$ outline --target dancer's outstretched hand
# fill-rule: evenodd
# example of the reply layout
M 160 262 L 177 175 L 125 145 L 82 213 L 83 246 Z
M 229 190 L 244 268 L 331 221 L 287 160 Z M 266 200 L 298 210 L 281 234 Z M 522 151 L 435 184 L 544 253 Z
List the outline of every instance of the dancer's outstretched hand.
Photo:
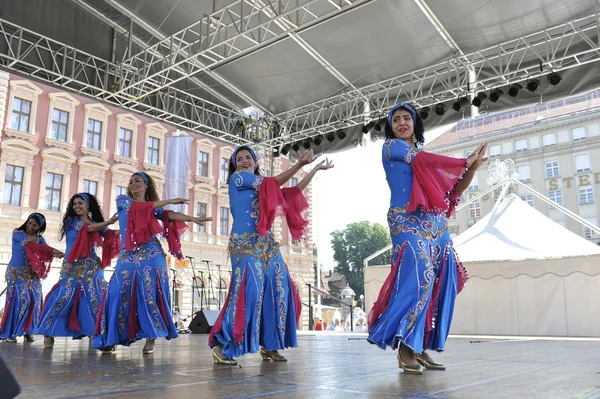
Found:
M 214 220 L 211 218 L 213 217 L 194 217 L 190 220 L 194 223 L 200 225 L 204 225 L 205 223 L 206 222 Z
M 190 201 L 188 199 L 180 198 L 176 198 L 168 200 L 170 204 L 175 204 L 173 205 L 180 204 L 186 204 Z
M 474 153 L 469 156 L 467 160 L 467 168 L 473 169 L 477 169 L 484 163 L 489 159 L 485 156 L 487 149 L 489 143 L 483 143 L 476 149 Z
M 312 149 L 310 149 L 305 151 L 299 156 L 298 163 L 302 166 L 308 165 L 314 161 L 314 154 Z
M 334 166 L 333 162 L 327 158 L 319 162 L 315 167 L 315 169 L 320 170 L 327 170 L 333 168 Z

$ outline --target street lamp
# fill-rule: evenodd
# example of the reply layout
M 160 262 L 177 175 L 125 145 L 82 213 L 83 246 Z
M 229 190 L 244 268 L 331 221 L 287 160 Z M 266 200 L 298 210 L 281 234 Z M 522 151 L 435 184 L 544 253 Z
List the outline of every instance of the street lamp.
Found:
M 361 309 L 364 311 L 365 310 L 364 305 L 364 296 L 362 293 L 359 297 L 361 301 Z

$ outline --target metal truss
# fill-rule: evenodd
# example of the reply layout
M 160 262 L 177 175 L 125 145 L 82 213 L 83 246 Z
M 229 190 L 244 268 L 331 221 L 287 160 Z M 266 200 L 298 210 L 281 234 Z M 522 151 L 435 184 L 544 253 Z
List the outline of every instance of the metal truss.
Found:
M 323 134 L 348 126 L 362 124 L 382 117 L 389 108 L 399 102 L 411 102 L 420 107 L 429 106 L 446 101 L 452 101 L 469 94 L 500 87 L 538 77 L 543 73 L 557 72 L 600 61 L 600 43 L 597 36 L 600 31 L 600 14 L 594 14 L 482 50 L 458 56 L 449 60 L 353 90 L 347 90 L 328 98 L 273 116 L 278 120 L 283 121 L 287 134 L 267 140 L 262 144 L 271 147 Z M 365 106 L 365 98 L 369 99 L 369 107 Z
M 116 92 L 122 77 L 119 65 L 83 52 L 37 33 L 0 19 L 0 68 L 26 75 L 49 84 L 114 104 L 119 107 L 155 118 L 179 127 L 187 131 L 192 131 L 221 140 L 225 140 L 233 145 L 252 144 L 250 140 L 231 133 L 239 120 L 243 119 L 244 115 L 172 87 L 138 99 Z
M 122 95 L 138 99 L 202 72 L 212 69 L 257 50 L 286 37 L 291 33 L 297 33 L 323 21 L 342 14 L 374 0 L 237 0 L 232 3 L 146 49 L 126 60 L 121 65 L 123 78 L 119 89 L 114 95 Z

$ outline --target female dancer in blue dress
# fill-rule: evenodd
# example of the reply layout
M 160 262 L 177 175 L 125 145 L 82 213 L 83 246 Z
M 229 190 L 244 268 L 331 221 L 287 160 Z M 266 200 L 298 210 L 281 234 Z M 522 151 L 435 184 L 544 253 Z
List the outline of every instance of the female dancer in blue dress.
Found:
M 278 204 L 284 199 L 278 187 L 284 184 L 305 165 L 313 161 L 313 150 L 305 151 L 291 168 L 274 178 L 263 178 L 259 169 L 257 155 L 250 147 L 243 146 L 236 149 L 231 157 L 229 167 L 229 188 L 230 206 L 233 222 L 229 245 L 232 269 L 232 277 L 229 294 L 218 318 L 211 330 L 209 345 L 214 348 L 213 357 L 215 364 L 237 365 L 235 357 L 260 350 L 264 360 L 286 361 L 276 350 L 297 346 L 296 333 L 296 313 L 293 286 L 280 252 L 279 246 L 268 227 L 275 216 L 276 204 L 264 205 L 275 196 Z M 316 171 L 332 167 L 331 163 L 323 161 L 303 181 L 305 187 Z M 303 229 L 304 220 L 288 218 L 288 224 L 296 231 Z M 294 210 L 289 209 L 290 216 Z
M 201 224 L 212 219 L 191 216 L 162 209 L 169 204 L 187 204 L 187 199 L 159 200 L 154 180 L 144 172 L 136 172 L 131 176 L 126 195 L 119 196 L 116 200 L 121 236 L 121 249 L 113 276 L 110 281 L 102 302 L 93 342 L 93 348 L 102 349 L 104 353 L 111 353 L 117 344 L 128 346 L 139 339 L 146 338 L 146 343 L 143 349 L 144 354 L 153 353 L 156 338 L 172 339 L 178 336 L 172 317 L 168 273 L 165 254 L 157 237 L 164 233 L 168 240 L 170 250 L 174 255 L 181 257 L 180 248 L 174 249 L 172 243 L 178 240 L 177 234 L 187 226 L 183 223 L 174 226 L 175 222 L 190 222 Z M 164 228 L 157 223 L 159 219 L 163 222 Z
M 418 149 L 424 142 L 423 121 L 410 104 L 398 104 L 389 112 L 386 127 L 386 140 L 383 146 L 382 160 L 391 194 L 391 202 L 388 214 L 388 221 L 393 246 L 392 269 L 369 316 L 369 342 L 383 349 L 390 347 L 398 350 L 398 364 L 406 373 L 422 374 L 423 368 L 442 370 L 446 368 L 435 361 L 426 353 L 427 349 L 443 351 L 449 330 L 456 296 L 463 286 L 467 276 L 454 251 L 447 227 L 447 218 L 453 211 L 462 193 L 472 180 L 475 171 L 485 160 L 486 144 L 482 145 L 467 159 L 458 159 L 432 154 Z
M 106 288 L 104 273 L 101 262 L 94 249 L 94 244 L 101 244 L 100 235 L 104 236 L 107 227 L 118 220 L 116 215 L 105 221 L 102 211 L 95 196 L 88 193 L 78 193 L 73 196 L 69 202 L 59 233 L 60 241 L 66 236 L 66 245 L 65 256 L 61 270 L 60 278 L 46 297 L 37 333 L 45 335 L 44 344 L 45 348 L 52 348 L 54 343 L 54 337 L 67 337 L 80 338 L 87 336 L 91 339 L 94 333 L 102 296 Z
M 46 241 L 42 236 L 46 228 L 46 219 L 41 213 L 32 213 L 22 225 L 13 231 L 12 238 L 12 255 L 6 271 L 7 295 L 4 312 L 0 324 L 0 339 L 4 339 L 10 342 L 16 342 L 16 337 L 25 335 L 25 342 L 34 342 L 33 333 L 37 330 L 43 298 L 40 278 L 46 277 L 52 257 L 62 257 L 63 253 L 46 245 Z

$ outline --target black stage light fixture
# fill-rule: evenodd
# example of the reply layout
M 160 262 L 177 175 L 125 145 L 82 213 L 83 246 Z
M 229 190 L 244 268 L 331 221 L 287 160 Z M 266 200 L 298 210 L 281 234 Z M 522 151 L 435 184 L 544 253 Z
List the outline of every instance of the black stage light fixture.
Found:
M 331 132 L 326 135 L 326 139 L 331 143 L 332 142 L 335 140 L 335 133 Z
M 479 92 L 476 96 L 472 101 L 471 104 L 476 107 L 479 108 L 482 104 L 487 98 L 487 95 L 483 92 Z
M 499 99 L 504 93 L 500 88 L 495 88 L 497 89 L 492 90 L 490 94 L 489 99 L 491 102 L 496 103 Z
M 381 127 L 380 123 L 378 121 L 376 124 L 375 122 L 374 129 L 378 132 L 380 132 L 382 128 Z
M 533 93 L 539 88 L 540 84 L 540 83 L 539 79 L 531 79 L 527 82 L 526 87 L 526 88 L 529 92 Z
M 277 146 L 272 149 L 272 156 L 275 158 L 280 156 L 281 155 L 281 151 L 280 150 L 281 146 Z
M 312 142 L 313 141 L 309 138 L 307 138 L 302 144 L 302 145 L 306 150 L 310 149 Z
M 520 91 L 523 87 L 519 83 L 515 83 L 511 85 L 508 90 L 507 93 L 510 97 L 516 98 Z
M 458 112 L 462 107 L 463 107 L 469 104 L 469 101 L 467 97 L 462 97 L 452 104 L 453 111 L 454 110 Z
M 429 107 L 425 107 L 419 110 L 419 114 L 422 120 L 426 120 L 428 117 L 430 112 L 430 108 Z
M 320 146 L 323 140 L 323 136 L 321 135 L 316 136 L 313 140 L 313 141 L 316 146 Z
M 562 80 L 562 76 L 559 74 L 555 72 L 551 72 L 547 77 L 548 82 L 553 86 L 554 86 L 558 85 L 561 81 Z
M 363 125 L 361 129 L 362 133 L 364 134 L 368 134 L 369 129 L 368 129 L 366 125 Z
M 294 152 L 298 152 L 300 148 L 300 146 L 298 142 L 295 142 L 294 144 L 293 142 L 292 149 Z
M 434 107 L 434 111 L 438 116 L 442 116 L 445 112 L 446 111 L 446 107 L 445 104 L 441 103 L 439 103 Z
M 336 133 L 338 138 L 341 140 L 345 139 L 346 138 L 346 134 L 342 129 L 338 129 Z
M 288 142 L 288 144 L 284 145 L 282 149 L 281 150 L 281 154 L 285 156 L 288 154 L 291 148 L 291 146 Z

